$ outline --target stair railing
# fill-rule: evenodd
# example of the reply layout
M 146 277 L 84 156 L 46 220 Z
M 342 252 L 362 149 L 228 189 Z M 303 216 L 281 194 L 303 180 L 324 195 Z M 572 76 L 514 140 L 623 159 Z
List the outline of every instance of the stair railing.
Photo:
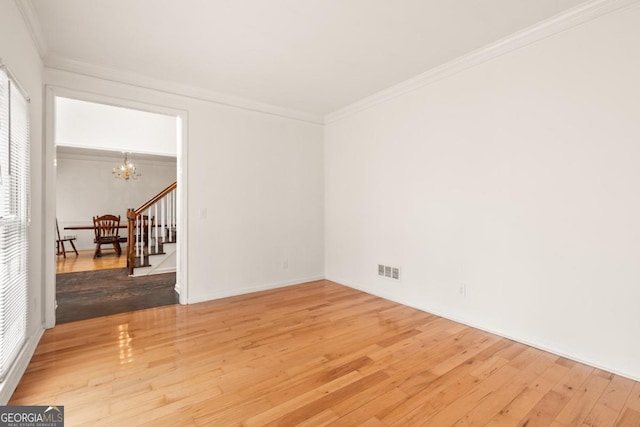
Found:
M 163 243 L 176 241 L 176 195 L 177 181 L 167 187 L 137 209 L 128 209 L 127 214 L 128 223 L 127 252 L 127 264 L 129 275 L 133 275 L 136 264 L 136 259 L 140 260 L 139 264 L 143 266 L 150 253 L 160 253 Z

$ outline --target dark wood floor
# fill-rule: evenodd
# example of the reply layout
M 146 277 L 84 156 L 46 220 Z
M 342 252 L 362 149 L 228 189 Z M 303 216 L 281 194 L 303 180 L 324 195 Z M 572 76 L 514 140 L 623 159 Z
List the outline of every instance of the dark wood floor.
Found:
M 174 289 L 176 281 L 176 273 L 170 273 L 138 277 L 129 277 L 125 268 L 56 274 L 56 296 L 58 307 L 56 311 L 56 324 L 64 323 L 97 317 L 178 303 L 178 297 Z

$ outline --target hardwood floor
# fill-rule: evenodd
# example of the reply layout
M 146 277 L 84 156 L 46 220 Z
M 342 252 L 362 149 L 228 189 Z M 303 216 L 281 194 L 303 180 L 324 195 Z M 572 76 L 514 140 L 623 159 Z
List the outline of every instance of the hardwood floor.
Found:
M 178 296 L 174 290 L 175 284 L 175 273 L 130 278 L 126 269 L 126 257 L 123 253 L 120 257 L 108 252 L 101 257 L 93 259 L 94 250 L 80 250 L 78 258 L 74 254 L 66 258 L 57 256 L 56 293 L 56 324 L 64 323 L 112 314 L 178 303 Z
M 126 268 L 113 269 L 60 274 L 56 275 L 56 324 L 71 322 L 97 317 L 178 303 L 179 297 L 175 290 L 176 278 L 176 273 L 167 273 L 136 277 L 129 277 Z
M 105 251 L 105 254 L 101 257 L 93 259 L 94 250 L 79 250 L 79 255 L 77 256 L 72 252 L 67 254 L 66 259 L 61 255 L 57 255 L 56 266 L 56 273 L 65 273 L 97 270 L 118 268 L 122 268 L 126 267 L 126 257 L 123 249 L 123 255 L 119 257 L 112 253 Z
M 327 281 L 321 281 L 186 306 L 169 306 L 65 324 L 47 331 L 10 403 L 14 405 L 65 405 L 66 426 L 78 425 L 273 426 L 416 426 L 640 426 L 640 383 Z

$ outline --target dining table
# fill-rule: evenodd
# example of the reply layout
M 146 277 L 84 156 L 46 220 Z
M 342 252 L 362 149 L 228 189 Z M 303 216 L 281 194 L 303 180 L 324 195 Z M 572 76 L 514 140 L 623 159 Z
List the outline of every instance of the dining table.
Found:
M 66 230 L 95 230 L 95 226 L 93 225 L 71 225 L 73 226 L 67 226 L 63 228 Z M 128 239 L 127 240 L 127 236 L 120 236 L 119 241 L 122 243 L 126 243 Z M 118 228 L 121 229 L 127 229 L 129 225 L 119 225 Z
M 67 226 L 63 228 L 66 230 L 94 230 L 96 226 L 90 225 L 79 225 L 77 226 Z M 119 225 L 118 228 L 121 229 L 125 229 L 129 226 L 125 225 Z

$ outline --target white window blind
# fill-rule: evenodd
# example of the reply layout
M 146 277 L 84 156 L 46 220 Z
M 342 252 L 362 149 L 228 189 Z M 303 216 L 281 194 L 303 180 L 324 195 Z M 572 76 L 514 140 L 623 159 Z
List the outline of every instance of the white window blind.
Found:
M 28 266 L 27 262 L 28 248 L 27 229 L 30 218 L 29 187 L 29 138 L 28 101 L 23 95 L 4 69 L 0 66 L 0 382 L 4 379 L 24 344 L 26 338 Z

